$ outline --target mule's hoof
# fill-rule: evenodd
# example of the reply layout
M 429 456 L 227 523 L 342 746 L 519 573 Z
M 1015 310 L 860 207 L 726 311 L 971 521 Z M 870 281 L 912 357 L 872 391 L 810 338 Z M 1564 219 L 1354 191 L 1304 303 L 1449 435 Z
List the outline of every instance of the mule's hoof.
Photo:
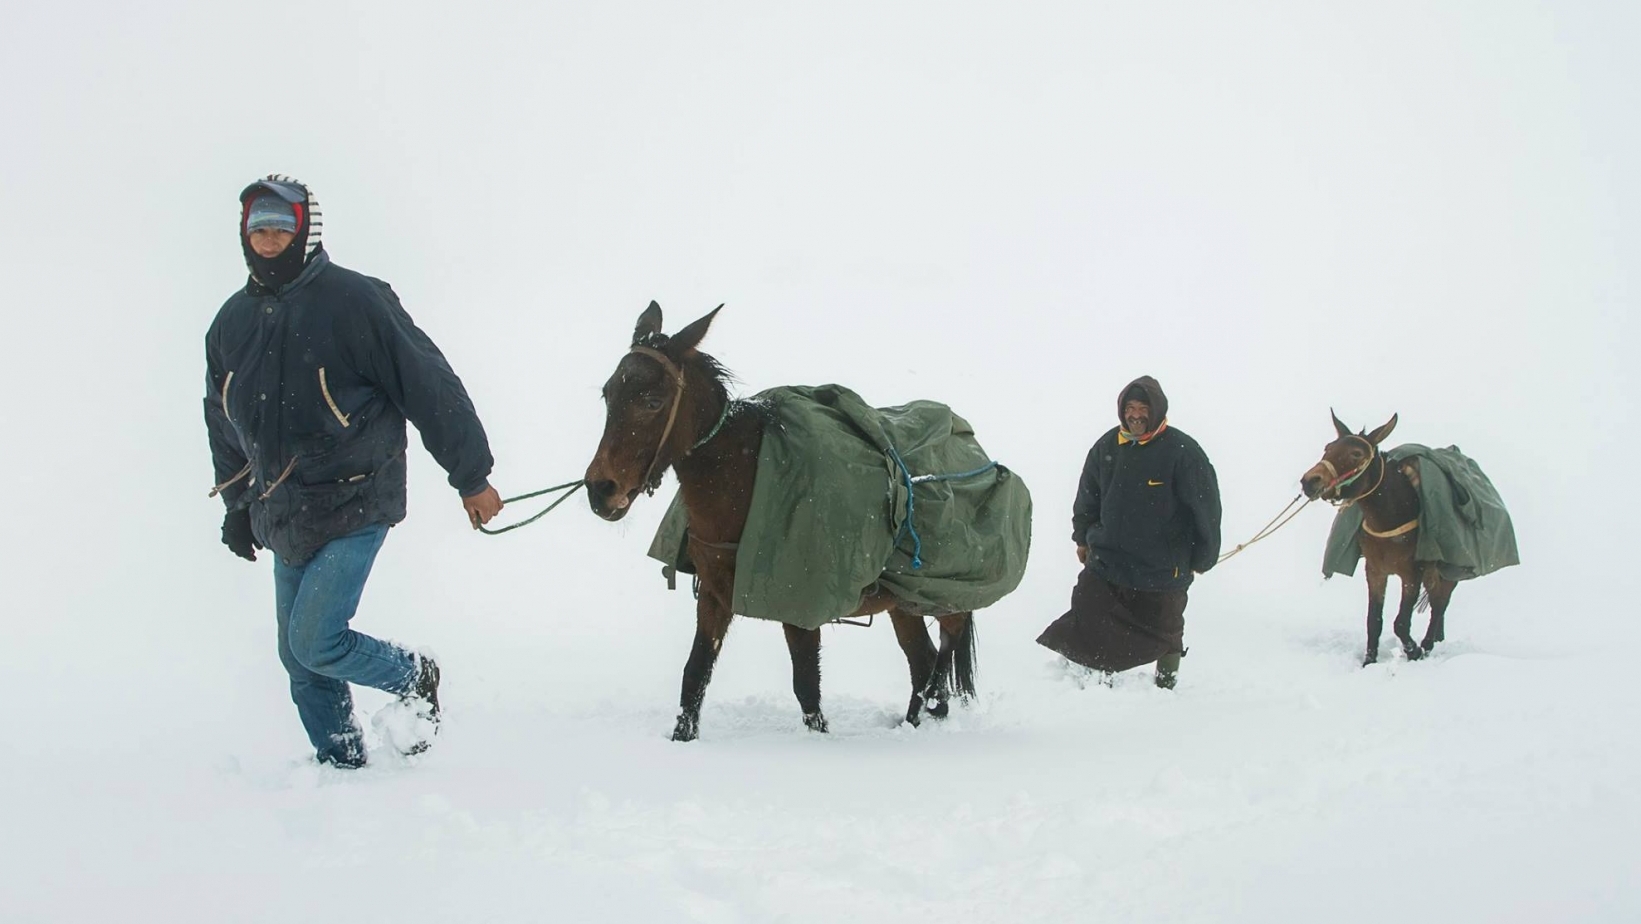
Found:
M 829 730 L 828 724 L 823 714 L 819 712 L 804 714 L 803 721 L 804 726 L 812 731 L 820 733 L 827 733 Z
M 929 714 L 938 719 L 943 719 L 947 717 L 949 713 L 949 702 L 941 700 L 928 708 Z
M 1421 646 L 1425 653 L 1429 653 L 1433 650 L 1438 641 L 1437 639 L 1426 638 L 1422 641 Z
M 921 722 L 921 714 L 923 710 L 923 700 L 918 696 L 914 695 L 910 700 L 905 718 L 906 723 L 915 728 L 919 726 Z
M 1377 663 L 1378 659 L 1377 653 L 1370 653 L 1365 656 L 1363 660 L 1362 665 L 1364 668 Z
M 1405 647 L 1404 649 L 1406 656 L 1409 661 L 1417 661 L 1423 658 L 1425 653 L 1423 649 L 1416 645 Z
M 672 742 L 686 742 L 696 740 L 698 736 L 698 722 L 685 716 L 680 716 L 671 737 Z

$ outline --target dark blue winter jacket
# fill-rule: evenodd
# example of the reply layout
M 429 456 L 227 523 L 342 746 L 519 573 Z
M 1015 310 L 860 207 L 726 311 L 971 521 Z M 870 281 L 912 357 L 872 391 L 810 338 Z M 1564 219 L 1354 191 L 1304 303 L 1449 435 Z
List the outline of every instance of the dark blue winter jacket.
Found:
M 306 562 L 324 543 L 369 525 L 398 523 L 406 514 L 406 419 L 415 424 L 429 453 L 449 474 L 450 484 L 465 497 L 484 491 L 493 461 L 483 429 L 463 385 L 432 341 L 414 324 L 387 283 L 338 266 L 320 248 L 312 253 L 298 276 L 275 292 L 254 277 L 222 306 L 206 337 L 207 374 L 205 412 L 217 483 L 227 482 L 249 465 L 249 475 L 223 491 L 230 508 L 249 505 L 255 537 L 291 565 Z
M 1216 564 L 1221 542 L 1221 503 L 1216 474 L 1203 449 L 1187 434 L 1165 425 L 1153 437 L 1133 441 L 1118 427 L 1098 439 L 1087 455 L 1073 508 L 1073 541 L 1089 549 L 1087 568 L 1114 585 L 1145 591 L 1175 591 L 1188 589 L 1196 572 L 1206 572 Z M 1168 404 L 1159 384 L 1151 377 L 1142 377 L 1125 388 L 1118 398 L 1119 420 L 1124 396 L 1137 387 L 1145 392 L 1156 421 L 1165 420 Z

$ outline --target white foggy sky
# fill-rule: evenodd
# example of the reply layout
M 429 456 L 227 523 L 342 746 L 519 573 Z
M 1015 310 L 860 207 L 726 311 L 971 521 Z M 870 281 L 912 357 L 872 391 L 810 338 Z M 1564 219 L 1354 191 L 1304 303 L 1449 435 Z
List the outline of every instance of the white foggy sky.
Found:
M 0 36 L 0 155 L 7 318 L 0 373 L 9 401 L 4 541 L 14 644 L 35 647 L 22 678 L 128 670 L 133 656 L 214 659 L 221 622 L 263 619 L 269 606 L 265 567 L 243 567 L 220 548 L 200 409 L 203 330 L 245 273 L 234 235 L 235 193 L 258 174 L 286 171 L 311 183 L 326 210 L 326 243 L 338 263 L 390 280 L 466 381 L 491 435 L 504 495 L 579 476 L 602 426 L 597 391 L 647 300 L 661 301 L 671 329 L 727 301 L 707 346 L 755 389 L 838 380 L 879 404 L 944 399 L 974 423 L 986 448 L 1026 477 L 1037 503 L 1033 564 L 1021 592 L 996 609 L 1016 647 L 1062 608 L 1075 569 L 1066 535 L 1071 489 L 1086 446 L 1111 423 L 1114 391 L 1138 373 L 1156 374 L 1173 400 L 1173 422 L 1201 440 L 1221 473 L 1228 545 L 1244 538 L 1285 502 L 1329 435 L 1328 407 L 1359 427 L 1402 414 L 1395 440 L 1460 445 L 1489 470 L 1515 514 L 1526 566 L 1464 589 L 1454 610 L 1492 609 L 1524 639 L 1574 647 L 1630 621 L 1605 614 L 1622 509 L 1609 467 L 1633 450 L 1637 128 L 1634 5 L 1616 3 L 1291 4 L 610 4 L 537 8 L 438 4 L 10 4 Z M 441 472 L 415 450 L 410 521 L 394 534 L 371 595 L 406 636 L 461 616 L 464 633 L 572 646 L 664 610 L 671 636 L 643 649 L 672 681 L 689 617 L 640 556 L 665 497 L 643 502 L 628 526 L 610 528 L 576 505 L 503 542 L 467 536 Z M 1316 579 L 1327 511 L 1313 510 L 1289 532 L 1197 587 L 1192 611 L 1306 608 L 1331 625 L 1360 623 L 1361 584 Z M 1532 628 L 1551 609 L 1602 628 L 1541 634 Z

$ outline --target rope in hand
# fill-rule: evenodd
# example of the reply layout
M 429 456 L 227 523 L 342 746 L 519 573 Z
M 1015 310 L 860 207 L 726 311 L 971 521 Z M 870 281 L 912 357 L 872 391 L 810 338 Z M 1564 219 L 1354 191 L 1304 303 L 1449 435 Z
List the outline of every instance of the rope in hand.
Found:
M 1291 521 L 1313 501 L 1307 500 L 1296 509 L 1293 507 L 1304 497 L 1301 492 L 1252 538 L 1219 557 L 1215 564 L 1222 563 L 1273 534 Z
M 552 511 L 566 500 L 575 495 L 576 491 L 585 485 L 585 480 L 577 480 L 509 498 L 503 499 L 503 506 L 510 504 L 563 490 L 567 492 L 544 509 L 529 518 L 517 523 L 495 529 L 491 529 L 481 525 L 476 526 L 478 530 L 487 535 L 499 535 L 532 524 Z

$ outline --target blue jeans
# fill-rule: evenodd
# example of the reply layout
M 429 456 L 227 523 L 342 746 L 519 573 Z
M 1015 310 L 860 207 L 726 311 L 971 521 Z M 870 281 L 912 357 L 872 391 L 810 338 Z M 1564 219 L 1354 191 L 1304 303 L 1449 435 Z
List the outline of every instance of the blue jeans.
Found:
M 328 542 L 305 565 L 293 567 L 274 557 L 279 657 L 290 677 L 291 696 L 320 761 L 357 764 L 364 759 L 362 733 L 354 717 L 349 682 L 400 695 L 412 690 L 417 666 L 410 651 L 349 629 L 376 556 L 390 527 L 378 524 Z

